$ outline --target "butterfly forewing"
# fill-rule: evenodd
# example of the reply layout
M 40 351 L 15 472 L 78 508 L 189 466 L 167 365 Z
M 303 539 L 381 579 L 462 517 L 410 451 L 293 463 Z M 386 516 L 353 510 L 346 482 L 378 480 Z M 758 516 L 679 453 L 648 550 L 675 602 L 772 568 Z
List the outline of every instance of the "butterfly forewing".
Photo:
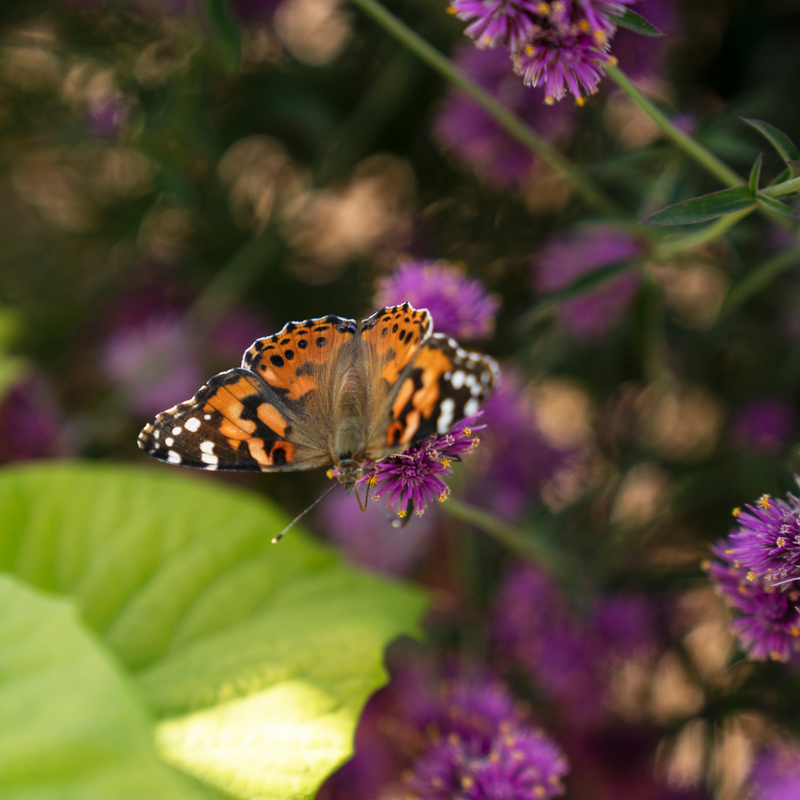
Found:
M 215 376 L 188 401 L 158 415 L 153 423 L 146 426 L 139 435 L 138 444 L 148 454 L 157 459 L 184 466 L 215 470 L 256 471 L 269 472 L 313 469 L 330 463 L 330 454 L 314 446 L 303 432 L 306 425 L 305 415 L 299 407 L 279 395 L 254 373 L 244 369 L 233 369 Z

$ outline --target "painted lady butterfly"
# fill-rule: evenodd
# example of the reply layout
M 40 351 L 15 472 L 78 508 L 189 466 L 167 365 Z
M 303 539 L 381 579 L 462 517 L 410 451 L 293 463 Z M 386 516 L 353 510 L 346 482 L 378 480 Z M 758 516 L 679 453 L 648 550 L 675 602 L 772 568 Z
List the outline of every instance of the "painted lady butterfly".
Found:
M 244 354 L 241 368 L 228 370 L 211 378 L 192 399 L 159 414 L 139 435 L 138 444 L 150 456 L 173 464 L 205 469 L 273 472 L 306 470 L 335 464 L 339 481 L 349 492 L 354 488 L 366 460 L 374 462 L 402 450 L 435 433 L 445 433 L 462 418 L 474 414 L 499 380 L 498 364 L 488 356 L 463 350 L 456 341 L 442 334 L 433 334 L 430 313 L 405 304 L 382 309 L 358 324 L 354 320 L 333 316 L 288 323 L 279 333 L 257 340 Z

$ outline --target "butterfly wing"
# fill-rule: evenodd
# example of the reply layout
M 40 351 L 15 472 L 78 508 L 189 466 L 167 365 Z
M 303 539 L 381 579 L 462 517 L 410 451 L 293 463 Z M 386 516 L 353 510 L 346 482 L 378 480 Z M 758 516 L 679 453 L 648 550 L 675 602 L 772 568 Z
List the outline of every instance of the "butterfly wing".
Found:
M 367 456 L 370 460 L 377 460 L 402 448 L 412 446 L 430 435 L 446 433 L 458 421 L 477 412 L 499 380 L 499 369 L 494 359 L 483 354 L 464 350 L 455 340 L 442 334 L 432 334 L 416 349 L 408 364 L 403 367 L 396 382 L 385 395 L 383 408 L 377 414 L 375 427 L 371 428 Z

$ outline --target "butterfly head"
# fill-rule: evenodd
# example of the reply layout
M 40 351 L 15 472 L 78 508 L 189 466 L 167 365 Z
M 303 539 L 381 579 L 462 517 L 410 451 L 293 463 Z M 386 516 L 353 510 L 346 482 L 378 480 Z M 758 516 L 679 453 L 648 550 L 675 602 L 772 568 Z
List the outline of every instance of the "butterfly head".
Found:
M 340 483 L 344 486 L 347 494 L 351 494 L 355 489 L 356 485 L 363 475 L 363 462 L 352 459 L 341 459 L 337 465 L 335 475 Z

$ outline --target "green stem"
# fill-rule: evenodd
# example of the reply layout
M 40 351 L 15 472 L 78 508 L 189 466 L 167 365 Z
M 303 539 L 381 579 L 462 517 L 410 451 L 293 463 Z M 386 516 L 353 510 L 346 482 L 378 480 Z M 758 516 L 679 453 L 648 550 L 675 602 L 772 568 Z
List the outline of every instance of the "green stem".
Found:
M 794 193 L 800 190 L 800 177 L 798 177 L 781 183 L 776 185 L 767 187 L 761 190 L 761 193 L 773 197 L 778 197 Z
M 618 67 L 609 65 L 605 68 L 608 75 L 628 96 L 637 105 L 650 117 L 666 136 L 688 155 L 714 175 L 723 183 L 732 187 L 742 185 L 746 181 L 709 151 L 695 140 L 677 129 L 669 119 L 647 98 L 642 94 L 630 80 Z
M 784 251 L 758 265 L 745 277 L 730 289 L 721 309 L 720 318 L 726 317 L 738 308 L 752 296 L 772 282 L 775 278 L 787 269 L 800 261 L 800 247 L 795 247 Z
M 682 236 L 663 240 L 655 246 L 653 253 L 655 258 L 669 258 L 720 238 L 726 231 L 755 210 L 755 207 L 726 215 L 701 230 Z
M 485 532 L 502 544 L 523 557 L 563 577 L 568 577 L 570 573 L 567 561 L 557 553 L 543 544 L 534 536 L 526 533 L 500 520 L 490 512 L 462 502 L 451 497 L 440 507 L 447 513 L 454 517 L 470 524 Z
M 444 56 L 412 29 L 375 0 L 352 0 L 360 8 L 413 53 L 447 80 L 468 94 L 489 113 L 492 118 L 511 135 L 563 176 L 588 204 L 601 211 L 611 213 L 619 212 L 616 205 L 596 186 L 592 180 L 555 150 L 547 141 L 532 130 L 517 116 L 486 91 L 472 81 L 449 59 Z

